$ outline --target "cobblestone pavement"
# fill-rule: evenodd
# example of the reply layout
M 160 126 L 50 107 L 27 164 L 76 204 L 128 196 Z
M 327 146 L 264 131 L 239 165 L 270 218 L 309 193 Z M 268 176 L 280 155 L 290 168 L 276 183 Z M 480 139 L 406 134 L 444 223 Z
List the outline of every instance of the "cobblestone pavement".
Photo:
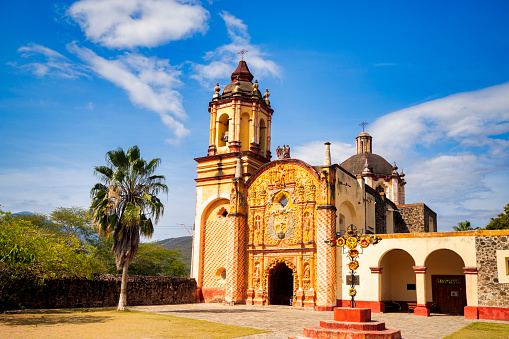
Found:
M 128 308 L 136 310 L 171 315 L 233 325 L 262 329 L 273 332 L 244 337 L 242 339 L 286 339 L 290 336 L 303 336 L 303 327 L 318 326 L 320 321 L 333 318 L 333 312 L 319 312 L 311 309 L 299 308 L 299 309 L 287 306 L 250 306 L 242 305 L 230 306 L 214 303 L 199 303 L 195 304 L 167 305 L 145 306 L 133 306 Z M 404 339 L 425 338 L 442 338 L 458 330 L 474 321 L 465 319 L 461 316 L 454 316 L 438 314 L 433 314 L 429 317 L 416 316 L 405 313 L 387 313 L 383 314 L 373 313 L 371 319 L 385 322 L 387 328 L 400 330 Z

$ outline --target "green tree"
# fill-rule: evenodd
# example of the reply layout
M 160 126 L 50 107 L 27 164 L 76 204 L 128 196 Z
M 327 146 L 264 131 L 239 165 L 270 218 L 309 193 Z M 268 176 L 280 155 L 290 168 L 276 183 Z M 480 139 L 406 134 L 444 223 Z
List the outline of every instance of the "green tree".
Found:
M 77 238 L 70 236 L 65 239 L 38 226 L 34 226 L 31 222 L 12 216 L 12 214 L 4 212 L 0 210 L 0 262 L 12 266 L 21 272 L 27 270 L 33 273 L 42 280 L 52 277 L 56 278 L 68 276 L 84 276 L 91 277 L 98 267 L 97 263 L 94 259 L 92 254 L 85 254 L 79 250 L 80 244 Z
M 500 214 L 495 218 L 491 218 L 490 222 L 488 224 L 485 228 L 487 230 L 494 230 L 509 229 L 509 204 L 507 204 L 504 208 L 504 212 Z
M 471 223 L 467 220 L 468 221 L 460 222 L 459 222 L 457 226 L 453 226 L 454 231 L 467 231 L 480 229 L 477 226 L 475 229 L 471 227 Z
M 158 276 L 177 277 L 182 277 L 187 276 L 186 265 L 181 260 L 181 255 L 179 250 L 171 250 L 152 242 L 153 243 L 140 243 L 138 252 L 136 257 L 129 267 L 129 273 L 136 275 Z
M 138 249 L 140 234 L 147 237 L 151 236 L 154 230 L 152 220 L 157 223 L 165 208 L 156 195 L 162 192 L 167 193 L 168 189 L 164 182 L 164 175 L 153 175 L 161 160 L 157 158 L 147 162 L 140 157 L 140 149 L 136 146 L 131 146 L 126 153 L 122 148 L 107 152 L 106 156 L 107 166 L 101 166 L 95 167 L 95 172 L 101 182 L 94 185 L 91 191 L 92 202 L 90 208 L 94 225 L 99 228 L 100 233 L 113 236 L 113 247 L 117 268 L 122 270 L 122 279 L 118 310 L 126 310 L 126 291 L 128 267 L 135 257 Z

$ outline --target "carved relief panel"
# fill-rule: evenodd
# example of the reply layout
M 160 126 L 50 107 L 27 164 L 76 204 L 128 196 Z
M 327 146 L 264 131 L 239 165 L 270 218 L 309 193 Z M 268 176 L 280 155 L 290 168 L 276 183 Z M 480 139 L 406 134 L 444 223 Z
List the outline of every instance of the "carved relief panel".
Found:
M 306 169 L 294 164 L 278 163 L 258 176 L 248 189 L 247 200 L 248 206 L 249 244 L 253 245 L 278 246 L 284 246 L 298 244 L 313 244 L 316 236 L 316 198 L 320 196 L 320 180 Z

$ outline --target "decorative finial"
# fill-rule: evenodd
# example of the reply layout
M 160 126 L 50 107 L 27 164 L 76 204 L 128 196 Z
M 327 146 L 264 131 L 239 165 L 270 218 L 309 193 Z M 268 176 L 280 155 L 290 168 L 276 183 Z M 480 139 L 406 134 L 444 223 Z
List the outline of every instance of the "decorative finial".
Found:
M 214 100 L 216 98 L 219 98 L 220 94 L 219 95 L 220 90 L 219 83 L 216 83 L 216 85 L 214 89 L 214 93 L 215 92 L 213 96 Z
M 365 130 L 365 126 L 369 123 L 365 122 L 361 122 L 363 123 L 359 124 L 360 127 L 361 125 L 364 133 Z
M 249 51 L 247 50 L 242 49 L 241 51 L 236 54 L 241 54 L 242 62 L 243 60 L 243 55 Z
M 330 146 L 330 142 L 326 142 L 325 145 L 324 157 L 323 166 L 326 167 L 331 166 L 331 161 Z
M 253 85 L 253 92 L 256 92 L 258 90 L 258 86 L 259 86 L 257 81 L 256 79 Z
M 235 87 L 233 92 L 238 92 L 240 89 L 240 83 L 238 75 L 235 83 Z
M 372 174 L 372 172 L 369 166 L 368 161 L 366 155 L 365 157 L 365 162 L 364 169 L 362 173 L 362 174 L 369 175 L 367 174 Z
M 266 92 L 265 92 L 263 97 L 267 105 L 270 106 L 269 96 L 270 96 L 268 89 L 266 89 Z

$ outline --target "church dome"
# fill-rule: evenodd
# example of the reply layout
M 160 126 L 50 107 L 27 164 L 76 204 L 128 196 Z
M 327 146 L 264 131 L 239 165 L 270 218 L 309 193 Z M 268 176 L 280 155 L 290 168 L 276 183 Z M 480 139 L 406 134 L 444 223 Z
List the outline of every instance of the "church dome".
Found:
M 393 166 L 387 161 L 382 157 L 376 154 L 368 153 L 360 153 L 352 156 L 342 163 L 341 167 L 355 175 L 361 175 L 364 170 L 366 160 L 367 160 L 369 168 L 372 174 L 379 176 L 391 176 L 393 171 Z
M 260 91 L 256 88 L 254 88 L 252 81 L 254 77 L 250 72 L 246 62 L 243 60 L 241 60 L 238 65 L 237 69 L 231 74 L 231 78 L 232 82 L 225 86 L 223 93 L 223 96 L 227 96 L 235 92 L 244 95 L 250 96 L 255 95 L 253 96 L 261 97 Z M 236 89 L 237 85 L 238 87 L 237 92 Z

